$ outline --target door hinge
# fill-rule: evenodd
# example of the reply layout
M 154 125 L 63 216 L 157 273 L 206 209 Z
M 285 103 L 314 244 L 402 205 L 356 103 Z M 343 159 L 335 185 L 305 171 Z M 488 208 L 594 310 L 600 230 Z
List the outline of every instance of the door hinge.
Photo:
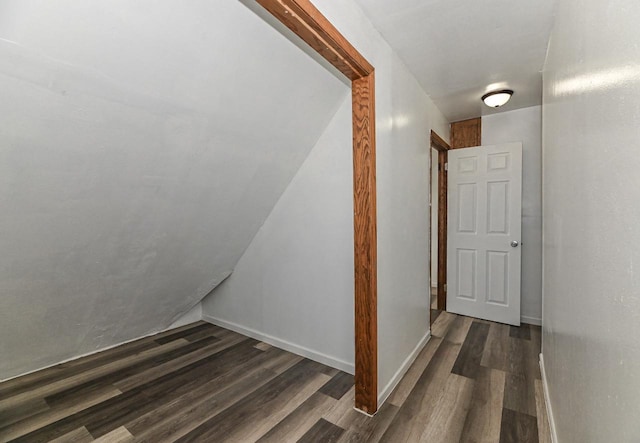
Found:
M 444 164 L 444 167 L 445 171 L 448 171 L 448 162 Z
M 444 286 L 444 290 L 446 293 L 447 289 L 447 285 L 445 282 Z

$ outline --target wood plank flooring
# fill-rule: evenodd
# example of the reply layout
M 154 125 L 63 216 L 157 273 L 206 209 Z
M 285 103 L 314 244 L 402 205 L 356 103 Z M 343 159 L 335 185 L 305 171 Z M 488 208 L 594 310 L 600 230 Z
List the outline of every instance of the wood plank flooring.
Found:
M 550 442 L 537 360 L 540 349 L 540 327 L 524 325 L 520 328 L 439 312 L 432 326 L 432 337 L 396 389 L 374 417 L 370 418 L 354 410 L 353 376 L 216 326 L 199 322 L 5 382 L 0 384 L 0 442 L 6 442 L 286 442 L 329 442 L 344 443 L 367 442 Z

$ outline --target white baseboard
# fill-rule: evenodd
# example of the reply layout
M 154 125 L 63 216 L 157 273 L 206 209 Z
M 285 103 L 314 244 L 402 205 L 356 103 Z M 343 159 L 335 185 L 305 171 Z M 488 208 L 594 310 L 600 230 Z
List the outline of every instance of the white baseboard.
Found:
M 540 318 L 524 316 L 521 316 L 521 323 L 524 323 L 533 325 L 542 326 L 542 319 Z
M 313 350 L 305 347 L 270 335 L 232 322 L 226 321 L 203 313 L 202 319 L 205 321 L 264 342 L 279 348 L 310 359 L 354 375 L 355 369 L 354 364 Z
M 553 443 L 558 443 L 558 440 L 556 430 L 555 421 L 550 401 L 547 378 L 546 374 L 544 360 L 542 352 L 539 356 L 539 361 L 541 372 L 542 381 L 543 385 L 544 397 L 547 413 L 549 424 L 551 439 Z
M 378 397 L 378 411 L 387 399 L 407 372 L 431 337 L 431 332 L 427 331 L 426 335 L 421 339 L 399 368 L 391 379 L 380 393 Z

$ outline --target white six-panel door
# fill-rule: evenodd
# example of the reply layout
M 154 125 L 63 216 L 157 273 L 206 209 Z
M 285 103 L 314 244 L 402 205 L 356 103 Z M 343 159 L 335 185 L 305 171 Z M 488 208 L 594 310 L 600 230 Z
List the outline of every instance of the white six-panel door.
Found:
M 448 151 L 448 210 L 447 311 L 464 315 L 520 326 L 521 230 L 522 146 L 521 142 L 500 145 L 457 149 Z

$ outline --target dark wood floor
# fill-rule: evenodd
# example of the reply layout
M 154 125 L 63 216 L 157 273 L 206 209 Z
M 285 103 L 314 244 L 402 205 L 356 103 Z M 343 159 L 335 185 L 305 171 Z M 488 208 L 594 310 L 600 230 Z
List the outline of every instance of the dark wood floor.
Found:
M 0 441 L 32 442 L 127 442 L 131 441 L 164 442 L 421 442 L 549 442 L 537 358 L 540 348 L 540 328 L 525 325 L 521 329 L 442 312 L 432 326 L 432 338 L 394 392 L 375 417 L 369 418 L 353 410 L 353 376 L 224 329 L 201 322 L 141 340 L 0 384 Z

